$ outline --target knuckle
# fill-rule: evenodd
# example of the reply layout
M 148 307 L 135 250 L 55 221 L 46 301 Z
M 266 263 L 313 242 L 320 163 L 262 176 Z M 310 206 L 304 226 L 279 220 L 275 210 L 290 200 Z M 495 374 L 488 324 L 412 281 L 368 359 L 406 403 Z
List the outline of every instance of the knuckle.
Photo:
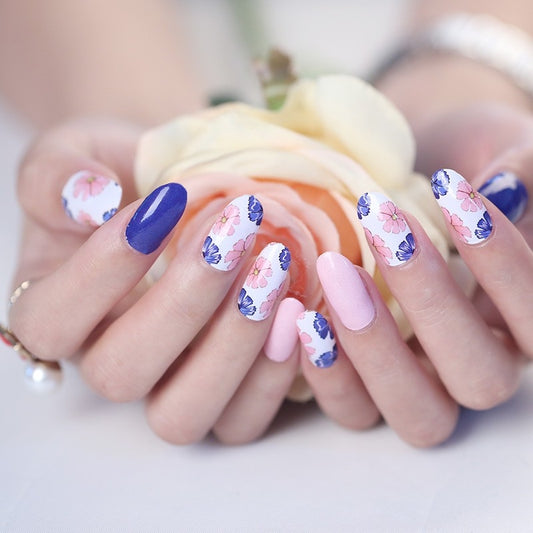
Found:
M 148 424 L 154 433 L 163 440 L 172 444 L 179 445 L 187 445 L 197 443 L 204 439 L 208 431 L 194 422 L 190 417 L 182 417 L 171 412 L 172 410 L 157 404 L 149 402 L 147 406 L 146 415 Z
M 483 380 L 474 385 L 466 398 L 460 403 L 466 407 L 475 410 L 488 410 L 510 399 L 516 391 L 519 383 L 517 376 L 497 376 L 490 379 Z
M 236 446 L 250 443 L 260 438 L 266 430 L 266 428 L 261 428 L 260 430 L 246 431 L 241 431 L 241 432 L 224 429 L 215 428 L 213 432 L 215 436 L 220 443 L 229 446 Z
M 459 414 L 459 409 L 457 404 L 455 408 L 446 412 L 439 413 L 439 415 L 431 419 L 424 419 L 410 429 L 408 434 L 402 436 L 406 442 L 415 447 L 420 448 L 428 448 L 436 446 L 448 440 L 453 433 L 457 425 Z
M 356 413 L 350 413 L 344 418 L 337 421 L 342 426 L 355 431 L 365 431 L 377 426 L 381 420 L 381 415 L 377 409 L 378 408 L 368 408 Z
M 146 392 L 139 384 L 133 381 L 132 377 L 128 374 L 127 370 L 117 363 L 115 358 L 110 355 L 100 351 L 96 357 L 91 354 L 87 354 L 82 360 L 81 367 L 81 371 L 85 380 L 93 390 L 103 397 L 113 402 L 122 403 L 138 400 L 142 398 Z

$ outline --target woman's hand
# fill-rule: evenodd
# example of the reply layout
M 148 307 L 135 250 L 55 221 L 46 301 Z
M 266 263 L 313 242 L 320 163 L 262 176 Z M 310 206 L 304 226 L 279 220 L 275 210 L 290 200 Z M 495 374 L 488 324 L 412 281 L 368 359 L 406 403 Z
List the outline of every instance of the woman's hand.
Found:
M 186 204 L 186 192 L 178 183 L 161 186 L 143 200 L 136 199 L 133 183 L 133 162 L 139 131 L 130 126 L 108 122 L 79 122 L 63 125 L 42 136 L 27 154 L 20 171 L 19 196 L 26 218 L 15 285 L 29 279 L 32 283 L 10 310 L 10 327 L 28 350 L 43 360 L 57 360 L 76 356 L 84 378 L 100 395 L 115 401 L 129 401 L 147 397 L 147 418 L 154 431 L 169 442 L 188 443 L 202 439 L 211 428 L 223 442 L 248 442 L 265 431 L 290 387 L 299 362 L 295 356 L 282 363 L 274 363 L 261 353 L 279 301 L 285 292 L 290 254 L 280 243 L 266 246 L 257 259 L 250 254 L 262 217 L 261 203 L 253 195 L 236 199 L 228 206 L 220 204 L 220 216 L 198 230 L 154 286 L 147 286 L 145 275 L 169 241 Z M 122 208 L 116 212 L 123 189 Z
M 302 356 L 303 370 L 323 410 L 341 424 L 354 428 L 368 427 L 376 422 L 381 415 L 404 440 L 418 446 L 429 446 L 443 441 L 451 434 L 456 424 L 459 404 L 475 409 L 488 409 L 509 399 L 518 388 L 524 356 L 533 357 L 533 337 L 530 324 L 533 313 L 533 214 L 529 208 L 515 226 L 489 201 L 474 192 L 494 176 L 503 172 L 515 174 L 531 190 L 533 175 L 530 169 L 533 161 L 533 120 L 530 116 L 502 106 L 472 106 L 447 116 L 420 135 L 419 153 L 420 165 L 426 171 L 446 166 L 457 169 L 471 180 L 474 190 L 454 172 L 438 172 L 433 179 L 433 191 L 441 207 L 457 249 L 479 283 L 480 288 L 472 303 L 452 279 L 447 266 L 414 218 L 398 211 L 386 199 L 372 194 L 360 201 L 360 216 L 386 284 L 400 304 L 415 331 L 417 343 L 410 346 L 402 340 L 374 282 L 362 271 L 337 254 L 323 254 L 317 265 L 337 337 L 338 361 L 328 369 L 318 369 Z M 312 349 L 313 323 L 303 321 L 300 327 Z M 496 203 L 501 201 L 500 187 L 482 188 Z M 515 205 L 528 202 L 519 184 L 514 196 Z M 492 183 L 517 185 L 512 177 L 497 178 Z

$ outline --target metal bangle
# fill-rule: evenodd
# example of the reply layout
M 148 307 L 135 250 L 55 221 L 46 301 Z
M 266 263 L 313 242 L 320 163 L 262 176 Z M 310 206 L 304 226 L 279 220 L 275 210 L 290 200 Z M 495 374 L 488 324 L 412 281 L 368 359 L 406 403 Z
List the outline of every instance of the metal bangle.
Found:
M 481 14 L 457 13 L 442 18 L 417 34 L 398 49 L 379 66 L 370 77 L 372 82 L 376 82 L 388 71 L 404 60 L 429 53 L 451 53 L 467 58 L 494 69 L 501 73 L 533 99 L 533 40 L 530 35 L 513 25 L 504 23 L 493 16 Z

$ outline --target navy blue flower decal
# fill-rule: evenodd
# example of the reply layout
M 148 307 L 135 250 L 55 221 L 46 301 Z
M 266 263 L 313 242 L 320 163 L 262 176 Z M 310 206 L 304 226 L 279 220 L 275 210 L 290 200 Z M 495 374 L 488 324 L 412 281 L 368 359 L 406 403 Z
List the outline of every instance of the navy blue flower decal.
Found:
M 338 354 L 337 345 L 335 344 L 331 351 L 323 353 L 314 361 L 315 365 L 319 368 L 327 368 L 331 367 L 336 360 Z
M 63 208 L 68 216 L 73 219 L 74 218 L 70 209 L 69 208 L 67 199 L 64 197 L 62 197 L 62 204 Z
M 416 248 L 415 242 L 412 233 L 408 233 L 405 240 L 401 242 L 399 246 L 399 250 L 395 253 L 399 261 L 408 261 L 412 256 Z
M 491 218 L 488 212 L 486 210 L 482 218 L 481 218 L 477 224 L 477 229 L 475 230 L 475 234 L 478 239 L 483 240 L 487 238 L 491 234 L 493 227 Z
M 221 255 L 218 246 L 215 244 L 210 236 L 207 236 L 204 242 L 202 249 L 202 254 L 204 258 L 208 264 L 218 264 L 221 259 Z
M 239 310 L 243 315 L 248 316 L 252 316 L 256 311 L 256 306 L 255 306 L 252 298 L 248 294 L 247 296 L 246 289 L 242 288 L 239 295 L 238 302 L 238 306 Z
M 449 189 L 450 182 L 450 178 L 446 171 L 441 169 L 434 173 L 431 180 L 432 188 L 433 193 L 436 199 L 446 195 Z
M 250 195 L 248 202 L 248 216 L 250 221 L 255 222 L 258 227 L 261 223 L 263 218 L 263 207 L 259 201 L 254 195 Z
M 103 221 L 106 222 L 110 219 L 116 214 L 117 210 L 116 208 L 113 208 L 103 213 L 102 218 L 103 216 Z
M 315 330 L 322 339 L 325 339 L 328 335 L 332 340 L 334 337 L 333 333 L 330 327 L 328 322 L 324 316 L 317 312 L 316 311 L 315 316 L 313 323 L 313 326 Z
M 363 217 L 368 215 L 370 211 L 370 205 L 371 201 L 369 196 L 368 193 L 364 193 L 358 200 L 357 209 L 358 218 L 361 220 Z
M 291 259 L 291 255 L 289 250 L 286 246 L 285 248 L 283 248 L 279 255 L 280 267 L 281 265 L 282 270 L 287 271 L 290 265 Z

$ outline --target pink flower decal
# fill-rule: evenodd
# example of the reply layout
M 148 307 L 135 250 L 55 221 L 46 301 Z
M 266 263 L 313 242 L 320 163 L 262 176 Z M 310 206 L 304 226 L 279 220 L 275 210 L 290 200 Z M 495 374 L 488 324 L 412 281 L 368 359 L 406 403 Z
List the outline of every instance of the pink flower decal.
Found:
M 279 288 L 272 290 L 268 295 L 266 300 L 262 303 L 260 307 L 260 311 L 263 315 L 268 316 L 271 312 L 274 305 L 276 301 L 282 292 L 283 286 Z
M 246 280 L 246 284 L 253 288 L 262 288 L 266 286 L 268 282 L 267 278 L 272 276 L 272 271 L 271 264 L 268 260 L 263 257 L 259 256 L 256 260 L 254 265 L 250 271 Z
M 299 336 L 302 343 L 307 353 L 311 355 L 315 353 L 317 351 L 309 344 L 312 343 L 312 337 L 307 333 L 299 329 Z
M 457 191 L 456 196 L 458 200 L 462 200 L 461 205 L 462 210 L 465 211 L 475 212 L 483 208 L 483 204 L 481 199 L 479 195 L 472 187 L 467 181 L 461 181 L 457 187 Z
M 73 195 L 76 199 L 80 195 L 82 201 L 86 201 L 90 197 L 98 196 L 105 188 L 111 180 L 108 178 L 101 176 L 97 176 L 87 172 L 80 176 L 75 182 Z
M 77 215 L 76 219 L 78 223 L 85 224 L 91 226 L 98 227 L 99 225 L 92 217 L 90 214 L 84 211 L 80 210 Z
M 471 230 L 463 224 L 463 220 L 455 214 L 451 214 L 447 209 L 443 207 L 442 211 L 448 223 L 452 226 L 460 240 L 464 242 L 468 242 L 466 238 L 471 238 L 472 236 Z
M 391 233 L 397 234 L 405 230 L 406 226 L 406 222 L 402 214 L 397 209 L 396 205 L 390 200 L 380 204 L 380 214 L 378 215 L 378 219 L 384 222 L 383 228 L 387 233 Z
M 365 233 L 369 241 L 374 247 L 379 254 L 387 260 L 387 263 L 389 263 L 393 256 L 392 252 L 389 248 L 385 246 L 385 242 L 382 238 L 377 235 L 373 235 L 367 228 L 364 229 Z
M 215 234 L 225 236 L 223 235 L 229 236 L 233 235 L 235 231 L 235 226 L 240 224 L 240 211 L 238 207 L 230 203 L 224 210 L 213 226 L 212 231 Z
M 229 263 L 227 269 L 232 270 L 239 262 L 244 254 L 251 244 L 254 238 L 254 234 L 249 234 L 245 239 L 241 239 L 236 242 L 231 250 L 225 255 L 224 259 L 225 263 Z

